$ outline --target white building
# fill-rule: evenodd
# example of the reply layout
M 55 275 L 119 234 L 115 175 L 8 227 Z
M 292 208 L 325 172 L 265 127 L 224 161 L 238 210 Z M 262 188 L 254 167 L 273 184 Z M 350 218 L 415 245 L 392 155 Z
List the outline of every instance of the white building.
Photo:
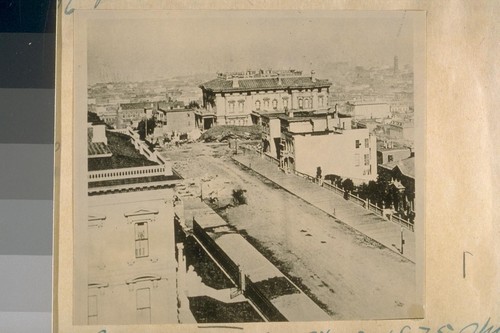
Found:
M 279 112 L 283 113 L 287 110 L 328 110 L 328 100 L 329 90 L 331 83 L 327 80 L 317 79 L 313 70 L 310 76 L 303 76 L 301 71 L 291 70 L 281 71 L 262 70 L 231 73 L 219 73 L 217 78 L 201 85 L 203 96 L 203 106 L 210 114 L 215 116 L 215 122 L 220 125 L 250 125 L 254 123 L 260 123 L 260 114 Z M 204 116 L 200 111 L 200 117 Z
M 346 113 L 353 117 L 354 120 L 371 119 L 378 119 L 389 118 L 391 115 L 390 105 L 386 103 L 350 103 L 348 102 L 346 106 Z
M 377 179 L 377 156 L 376 137 L 370 134 L 368 129 L 353 127 L 351 117 L 344 116 L 333 113 L 316 113 L 300 114 L 289 112 L 285 115 L 271 115 L 262 117 L 263 125 L 263 152 L 279 159 L 280 167 L 287 172 L 300 172 L 314 177 L 319 167 L 323 177 L 330 174 L 352 179 L 353 181 L 359 183 Z

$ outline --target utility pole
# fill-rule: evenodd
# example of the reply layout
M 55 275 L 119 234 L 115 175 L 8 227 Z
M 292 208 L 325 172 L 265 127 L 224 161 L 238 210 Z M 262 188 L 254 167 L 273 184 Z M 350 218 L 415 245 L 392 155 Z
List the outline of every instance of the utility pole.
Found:
M 404 252 L 404 243 L 405 245 L 404 232 L 403 227 L 401 227 L 401 244 L 400 253 L 403 254 Z

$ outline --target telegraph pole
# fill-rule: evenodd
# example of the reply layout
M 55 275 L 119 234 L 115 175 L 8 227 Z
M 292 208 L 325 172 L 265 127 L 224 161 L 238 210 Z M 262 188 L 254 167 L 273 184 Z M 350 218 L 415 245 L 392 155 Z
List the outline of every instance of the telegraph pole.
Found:
M 401 244 L 400 253 L 403 254 L 404 252 L 404 243 L 405 245 L 404 232 L 403 227 L 401 227 Z

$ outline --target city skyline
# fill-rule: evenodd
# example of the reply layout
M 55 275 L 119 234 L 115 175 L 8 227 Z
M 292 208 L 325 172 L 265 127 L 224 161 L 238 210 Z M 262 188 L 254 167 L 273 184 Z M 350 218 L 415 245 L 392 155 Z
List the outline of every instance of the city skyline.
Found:
M 394 56 L 398 56 L 400 68 L 413 64 L 413 19 L 410 12 L 366 12 L 358 13 L 329 11 L 325 12 L 311 11 L 248 12 L 234 11 L 230 17 L 223 11 L 204 11 L 199 12 L 169 12 L 166 17 L 143 20 L 122 19 L 118 20 L 92 20 L 88 27 L 88 46 L 89 84 L 112 81 L 145 81 L 198 73 L 214 73 L 222 71 L 240 71 L 248 69 L 271 68 L 282 69 L 295 68 L 308 73 L 311 69 L 320 72 L 337 61 L 367 67 L 392 67 Z

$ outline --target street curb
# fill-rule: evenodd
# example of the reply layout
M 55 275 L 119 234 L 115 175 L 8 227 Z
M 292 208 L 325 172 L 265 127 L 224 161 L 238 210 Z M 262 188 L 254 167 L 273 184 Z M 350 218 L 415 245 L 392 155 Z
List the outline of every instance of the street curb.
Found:
M 337 217 L 328 212 L 305 199 L 293 192 L 284 187 L 261 173 L 239 161 L 234 158 L 236 157 L 231 156 L 232 161 L 233 161 L 239 166 L 252 171 L 256 173 L 262 177 L 268 180 L 280 188 L 298 198 L 312 206 L 320 210 L 329 216 L 335 219 L 350 230 L 358 233 L 377 244 L 384 248 L 388 249 L 394 253 L 414 264 L 415 262 L 403 255 L 398 251 L 396 251 L 390 247 L 381 243 L 377 240 L 365 234 L 359 230 L 343 221 Z

